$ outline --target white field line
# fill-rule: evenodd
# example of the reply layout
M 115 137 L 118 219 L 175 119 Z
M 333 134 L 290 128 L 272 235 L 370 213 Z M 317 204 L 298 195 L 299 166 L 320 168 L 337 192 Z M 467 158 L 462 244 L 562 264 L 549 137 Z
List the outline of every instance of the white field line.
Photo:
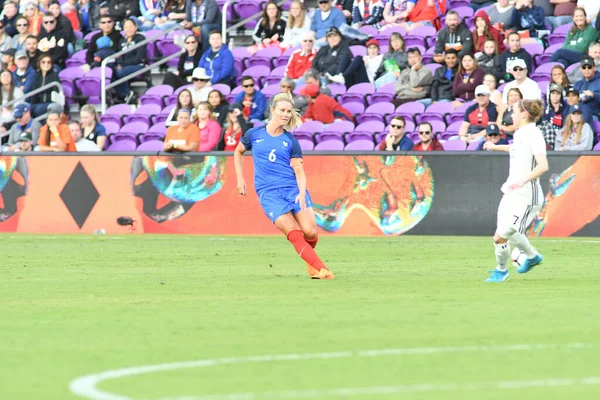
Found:
M 583 349 L 592 347 L 592 343 L 570 343 L 566 344 L 527 344 L 505 345 L 475 346 L 415 348 L 395 348 L 376 350 L 329 352 L 317 353 L 266 355 L 213 359 L 168 363 L 142 366 L 111 370 L 79 377 L 70 382 L 69 387 L 73 393 L 94 400 L 134 400 L 129 397 L 103 391 L 97 388 L 100 383 L 110 380 L 156 372 L 169 371 L 180 369 L 208 367 L 219 365 L 227 365 L 284 361 L 295 361 L 357 357 L 370 357 L 394 355 L 425 355 L 446 353 L 481 352 L 506 352 L 561 349 Z
M 324 397 L 329 398 L 398 394 L 449 391 L 498 390 L 571 386 L 600 385 L 600 377 L 585 377 L 573 379 L 550 378 L 546 379 L 513 381 L 503 381 L 483 383 L 451 384 L 429 384 L 367 387 L 341 388 L 322 390 L 312 390 L 298 391 L 292 390 L 275 392 L 255 393 L 235 393 L 219 395 L 201 396 L 186 396 L 162 398 L 159 400 L 247 400 L 270 399 L 295 399 Z

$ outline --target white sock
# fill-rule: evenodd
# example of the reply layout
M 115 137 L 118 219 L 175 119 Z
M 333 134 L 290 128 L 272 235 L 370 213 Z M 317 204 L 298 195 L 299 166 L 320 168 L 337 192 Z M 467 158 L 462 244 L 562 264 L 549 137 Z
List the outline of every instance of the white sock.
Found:
M 497 264 L 497 270 L 502 271 L 502 272 L 506 271 L 508 267 L 508 263 L 510 256 L 510 245 L 508 242 L 503 244 L 494 244 L 495 249 L 495 253 Z
M 536 252 L 531 245 L 528 239 L 525 235 L 521 233 L 515 232 L 510 239 L 510 243 L 519 248 L 523 252 L 525 253 L 527 257 L 531 259 L 536 256 Z

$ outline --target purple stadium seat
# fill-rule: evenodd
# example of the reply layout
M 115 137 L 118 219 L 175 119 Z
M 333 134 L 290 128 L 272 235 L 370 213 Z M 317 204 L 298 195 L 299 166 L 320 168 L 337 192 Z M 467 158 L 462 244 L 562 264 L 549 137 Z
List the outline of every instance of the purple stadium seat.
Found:
M 459 7 L 467 7 L 471 4 L 470 0 L 451 0 L 449 3 L 447 8 L 448 10 L 453 9 Z
M 330 131 L 343 133 L 348 132 L 354 131 L 354 124 L 350 121 L 337 121 L 325 127 L 326 131 Z
M 150 125 L 152 116 L 160 114 L 162 107 L 156 104 L 147 104 L 141 106 L 136 109 L 134 113 L 129 115 L 130 116 L 125 116 L 124 120 L 126 124 L 133 122 L 140 121 Z
M 427 68 L 431 70 L 432 74 L 434 74 L 437 69 L 441 67 L 441 65 L 436 63 L 430 63 L 425 65 Z
M 367 102 L 370 104 L 382 102 L 391 102 L 394 97 L 396 93 L 395 84 L 391 83 L 385 85 L 381 87 L 374 93 L 367 95 Z
M 160 114 L 155 116 L 153 119 L 153 124 L 157 124 L 164 123 L 168 117 L 172 109 L 173 110 L 176 106 L 176 104 L 170 104 L 161 110 Z
M 299 139 L 298 141 L 302 150 L 305 151 L 312 151 L 314 148 L 314 143 L 310 140 L 303 139 Z
M 254 0 L 242 0 L 233 4 L 234 10 L 241 20 L 254 16 L 262 11 L 262 3 Z M 249 20 L 244 26 L 247 29 L 253 29 L 257 22 L 258 18 Z
M 374 144 L 372 140 L 360 139 L 362 140 L 356 140 L 351 142 L 347 144 L 344 150 L 351 151 L 373 151 L 374 149 Z
M 118 132 L 121 126 L 122 125 L 113 121 L 103 121 L 102 124 L 104 127 L 106 131 L 107 135 L 110 135 Z
M 217 90 L 225 96 L 229 95 L 231 93 L 231 89 L 229 85 L 223 84 L 214 84 L 216 85 L 212 85 L 212 89 L 215 90 Z
M 444 141 L 443 146 L 446 151 L 462 151 L 466 150 L 466 143 L 461 140 L 451 140 L 446 142 L 445 143 Z
M 164 105 L 164 98 L 165 98 L 173 94 L 173 88 L 168 85 L 158 85 L 147 90 L 145 94 L 140 97 L 140 101 L 141 105 L 154 104 L 158 105 L 162 108 Z
M 436 36 L 436 29 L 430 26 L 424 26 L 411 30 L 405 37 L 406 49 L 414 46 L 427 46 L 426 38 Z
M 569 23 L 562 25 L 556 28 L 552 33 L 557 34 L 564 34 L 566 38 L 566 35 L 571 28 L 573 24 L 574 23 L 570 22 Z
M 261 65 L 268 67 L 269 69 L 272 68 L 273 62 L 275 58 L 281 56 L 282 52 L 279 47 L 270 47 L 263 49 L 259 50 L 256 54 L 246 59 L 246 69 L 254 66 Z
M 356 115 L 364 112 L 365 109 L 364 104 L 357 102 L 351 102 L 343 104 L 343 107 L 347 109 L 352 115 Z
M 159 140 L 149 140 L 142 143 L 137 147 L 136 151 L 140 151 L 157 152 L 163 151 L 164 147 L 164 142 L 163 142 Z
M 261 82 L 262 86 L 263 87 L 269 85 L 279 85 L 280 82 L 283 77 L 285 72 L 286 66 L 280 66 L 282 67 L 277 67 L 273 69 L 267 77 L 263 77 Z
M 259 83 L 261 77 L 267 76 L 270 74 L 271 68 L 263 65 L 256 65 L 258 66 L 251 67 L 243 71 L 241 75 L 237 79 L 237 84 L 239 85 L 241 84 L 241 80 L 243 76 L 250 76 L 254 78 L 257 83 Z
M 354 57 L 355 56 L 365 56 L 366 54 L 366 47 L 361 45 L 354 45 L 349 47 Z
M 366 25 L 358 29 L 362 32 L 372 37 L 374 37 L 379 34 L 378 30 L 372 26 Z
M 406 119 L 415 120 L 415 116 L 424 112 L 425 108 L 423 104 L 415 101 L 413 102 L 405 103 L 400 105 L 395 111 L 395 113 L 404 116 Z
M 469 151 L 473 151 L 477 150 L 477 148 L 481 142 L 481 141 L 485 140 L 482 138 L 479 140 L 477 140 L 469 143 L 467 147 L 468 152 Z
M 321 132 L 324 130 L 324 126 L 322 122 L 318 121 L 307 121 L 309 122 L 304 122 L 301 126 L 296 129 L 296 132 L 301 132 L 316 133 Z
M 77 86 L 80 90 L 81 94 L 90 97 L 100 97 L 101 93 L 101 86 L 100 82 L 101 72 L 101 68 L 99 67 L 90 70 L 84 77 L 80 78 L 77 82 Z M 106 81 L 107 85 L 110 81 L 112 76 L 112 69 L 106 67 Z
M 446 123 L 440 120 L 427 120 L 423 122 L 428 122 L 432 127 L 434 133 L 438 133 L 445 132 L 446 130 Z
M 344 144 L 342 141 L 338 140 L 328 140 L 317 144 L 314 149 L 316 151 L 342 151 L 344 148 Z
M 313 134 L 308 132 L 301 132 L 303 131 L 298 132 L 294 131 L 293 133 L 294 137 L 298 140 L 302 139 L 303 140 L 313 141 Z
M 270 84 L 262 89 L 261 88 L 261 93 L 263 94 L 269 99 L 275 95 L 281 92 L 281 90 L 278 84 Z
M 529 43 L 524 45 L 521 47 L 533 57 L 544 53 L 544 48 L 541 44 L 537 43 Z
M 600 151 L 600 143 L 598 143 L 593 147 L 593 151 Z
M 132 113 L 132 106 L 125 104 L 120 104 L 109 107 L 101 117 L 102 124 L 109 121 L 118 124 L 120 128 L 122 125 L 122 118 Z
M 445 116 L 454 113 L 454 106 L 449 102 L 438 102 L 433 104 L 426 109 L 424 113 L 417 115 L 416 121 L 419 122 L 426 121 L 430 122 L 433 120 L 445 121 Z
M 354 142 L 355 141 L 366 140 L 373 141 L 374 132 L 362 131 L 353 131 L 355 132 L 350 132 L 345 135 L 346 141 L 346 143 Z
M 158 40 L 156 43 L 156 47 L 159 53 L 164 57 L 171 55 L 176 53 L 182 49 L 182 47 L 175 43 L 175 42 L 179 36 L 182 43 L 187 33 L 177 30 L 168 33 L 166 37 Z M 177 63 L 175 60 L 175 66 Z M 177 57 L 174 59 L 177 60 Z
M 377 121 L 367 121 L 356 126 L 355 130 L 353 131 L 369 132 L 372 134 L 376 132 L 380 132 L 384 130 L 385 126 L 383 122 Z
M 59 76 L 62 82 L 63 81 L 69 81 L 73 82 L 77 79 L 84 77 L 85 73 L 84 72 L 81 68 L 77 67 L 67 67 L 59 72 Z
M 581 68 L 580 67 L 580 62 L 577 63 L 569 66 L 569 67 L 565 68 L 567 69 L 565 70 L 567 74 L 571 73 L 573 70 Z
M 548 78 L 550 77 L 552 68 L 556 65 L 561 65 L 560 63 L 554 62 L 548 62 L 548 63 L 541 65 L 535 69 L 535 70 L 529 77 L 533 79 L 532 76 L 536 75 L 545 76 Z
M 326 130 L 326 131 L 321 132 L 316 134 L 315 137 L 316 142 L 319 143 L 328 140 L 338 140 L 343 141 L 343 133 L 339 131 Z
M 564 44 L 566 37 L 566 33 L 551 33 L 548 37 L 547 39 L 550 46 L 560 44 Z
M 459 121 L 454 122 L 447 126 L 446 131 L 447 132 L 451 133 L 454 135 L 458 134 L 459 131 L 463 121 L 462 122 L 462 119 Z
M 369 83 L 361 83 L 354 85 L 347 90 L 346 93 L 339 96 L 338 100 L 340 104 L 344 104 L 350 102 L 359 102 L 365 105 L 365 99 L 367 95 L 375 92 L 375 88 L 373 84 Z
M 464 19 L 471 17 L 475 14 L 474 13 L 473 9 L 467 6 L 460 6 L 458 7 L 453 7 L 453 11 L 457 12 L 461 20 Z
M 560 44 L 551 45 L 546 49 L 544 53 L 534 58 L 538 61 L 536 61 L 536 65 L 540 65 L 540 66 L 549 62 L 551 58 L 553 53 L 562 47 L 562 43 L 558 43 Z
M 136 147 L 136 143 L 133 142 L 128 140 L 121 140 L 123 141 L 119 141 L 115 142 L 109 146 L 106 150 L 108 152 L 130 152 L 135 151 Z
M 459 121 L 463 121 L 466 110 L 473 104 L 474 104 L 474 101 L 470 101 L 462 104 L 456 109 L 454 113 L 448 116 L 447 115 L 446 121 L 448 125 L 450 125 L 455 122 Z
M 356 118 L 356 122 L 360 124 L 367 121 L 376 121 L 383 122 L 385 115 L 393 113 L 395 108 L 392 103 L 384 102 L 373 104 L 366 108 L 365 113 L 358 114 Z
M 234 59 L 238 59 L 241 61 L 252 56 L 250 52 L 247 49 L 247 47 L 237 47 L 232 49 L 231 49 Z
M 435 51 L 435 47 L 431 46 L 432 47 L 429 47 L 423 55 L 423 64 L 425 65 L 429 64 L 433 62 L 433 58 Z
M 419 138 L 418 132 L 414 131 L 412 132 L 407 133 L 408 136 L 415 144 L 420 141 Z
M 136 121 L 134 122 L 128 123 L 122 126 L 119 131 L 118 133 L 132 133 L 136 135 L 143 133 L 148 132 L 149 128 L 149 124 L 140 121 Z
M 166 134 L 167 128 L 164 121 L 160 123 L 156 123 L 151 126 L 150 127 L 148 133 L 157 133 L 162 134 L 163 138 Z
M 71 57 L 67 59 L 65 63 L 67 68 L 76 67 L 82 66 L 82 65 L 86 64 L 85 59 L 87 51 L 86 49 L 75 52 Z
M 545 96 L 550 84 L 550 81 L 548 80 L 543 80 L 537 81 L 536 79 L 537 84 L 541 91 L 543 96 L 545 97 Z
M 346 86 L 341 84 L 335 83 L 331 83 L 327 85 L 327 88 L 329 88 L 333 97 L 335 97 L 339 95 L 341 95 L 347 92 Z

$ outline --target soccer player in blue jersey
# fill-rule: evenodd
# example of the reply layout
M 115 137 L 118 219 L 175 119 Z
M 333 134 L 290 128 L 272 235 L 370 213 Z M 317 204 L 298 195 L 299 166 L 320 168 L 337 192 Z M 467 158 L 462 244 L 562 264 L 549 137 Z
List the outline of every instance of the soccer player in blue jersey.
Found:
M 310 196 L 306 188 L 306 177 L 303 166 L 302 152 L 299 143 L 289 131 L 297 127 L 301 122 L 300 116 L 294 109 L 294 101 L 290 93 L 281 93 L 273 97 L 271 108 L 271 118 L 266 126 L 250 129 L 244 134 L 234 153 L 234 161 L 237 178 L 237 190 L 239 194 L 246 195 L 247 187 L 243 174 L 243 154 L 251 149 L 254 165 L 254 183 L 261 205 L 267 216 L 292 244 L 302 259 L 306 261 L 309 276 L 314 279 L 334 279 L 334 275 L 322 262 L 314 250 L 318 241 L 317 227 Z

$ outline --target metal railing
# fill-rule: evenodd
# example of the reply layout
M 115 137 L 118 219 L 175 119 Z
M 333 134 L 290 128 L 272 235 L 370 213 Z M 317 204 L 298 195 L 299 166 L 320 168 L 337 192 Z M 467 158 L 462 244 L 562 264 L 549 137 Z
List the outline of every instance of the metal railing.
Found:
M 103 114 L 106 110 L 106 96 L 107 90 L 119 85 L 127 81 L 169 61 L 174 58 L 180 56 L 185 50 L 182 48 L 177 52 L 146 66 L 139 70 L 106 85 L 106 70 L 108 62 L 116 60 L 117 57 L 130 52 L 155 41 L 156 39 L 164 37 L 172 31 L 177 30 L 186 31 L 181 25 L 176 25 L 156 35 L 142 41 L 127 49 L 118 52 L 105 58 L 102 62 L 100 67 L 101 69 L 101 111 Z
M 20 97 L 14 99 L 6 103 L 1 105 L 1 108 L 7 108 L 18 103 L 23 102 L 27 98 L 31 97 L 35 95 L 43 92 L 54 86 L 58 88 L 60 94 L 64 97 L 64 94 L 61 82 L 54 81 L 47 84 L 39 88 L 29 92 Z

